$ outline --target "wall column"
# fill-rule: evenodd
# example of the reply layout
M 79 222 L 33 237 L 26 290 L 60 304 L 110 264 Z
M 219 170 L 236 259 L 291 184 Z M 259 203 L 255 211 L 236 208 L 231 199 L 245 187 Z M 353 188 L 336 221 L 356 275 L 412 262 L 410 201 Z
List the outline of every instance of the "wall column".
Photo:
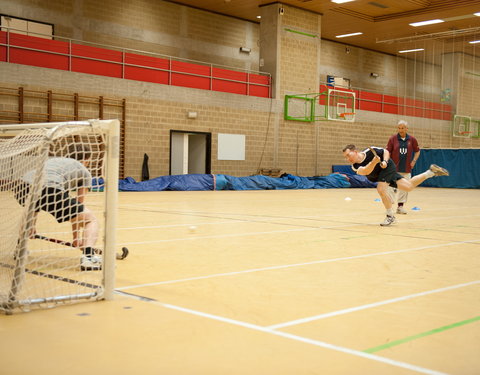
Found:
M 319 85 L 321 34 L 321 15 L 286 5 L 276 3 L 261 7 L 260 44 L 260 69 L 272 73 L 273 83 L 273 97 L 281 100 L 286 93 L 310 93 L 319 91 Z

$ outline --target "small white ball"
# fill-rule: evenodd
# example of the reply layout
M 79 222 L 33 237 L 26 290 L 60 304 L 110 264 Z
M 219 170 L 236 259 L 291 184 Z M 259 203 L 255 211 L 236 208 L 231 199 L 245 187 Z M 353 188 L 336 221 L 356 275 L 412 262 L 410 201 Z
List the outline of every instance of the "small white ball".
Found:
M 192 233 L 196 231 L 197 229 L 197 227 L 195 226 L 190 226 L 189 229 L 190 232 Z
M 346 197 L 345 200 L 346 201 L 350 201 L 353 200 L 349 197 Z

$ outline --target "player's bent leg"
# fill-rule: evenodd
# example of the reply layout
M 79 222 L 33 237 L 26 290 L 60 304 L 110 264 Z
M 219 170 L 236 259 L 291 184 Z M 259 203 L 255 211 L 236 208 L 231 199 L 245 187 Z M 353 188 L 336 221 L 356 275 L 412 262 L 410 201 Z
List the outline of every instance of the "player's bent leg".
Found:
M 82 247 L 93 247 L 98 239 L 99 226 L 98 221 L 92 211 L 85 207 L 84 211 L 71 220 L 72 224 L 72 227 L 83 228 L 83 232 L 81 242 Z
M 411 184 L 415 187 L 419 185 L 424 181 L 429 178 L 437 176 L 448 176 L 449 174 L 448 170 L 445 169 L 434 164 L 432 164 L 428 170 L 420 174 L 415 176 L 410 180 Z M 405 191 L 409 191 L 411 190 L 407 190 Z
M 83 212 L 72 219 L 72 229 L 79 231 L 81 227 L 83 230 L 81 242 L 81 247 L 84 254 L 81 258 L 80 265 L 82 271 L 93 271 L 102 269 L 102 260 L 101 256 L 95 255 L 93 248 L 97 240 L 99 226 L 98 221 L 92 211 L 85 207 Z
M 389 226 L 395 222 L 395 218 L 392 207 L 392 202 L 391 195 L 389 191 L 390 189 L 389 185 L 385 182 L 377 182 L 377 190 L 382 200 L 383 205 L 386 209 L 386 217 L 384 221 L 379 225 L 384 226 Z
M 388 191 L 389 185 L 385 182 L 378 182 L 377 185 L 377 191 L 381 198 L 382 202 L 387 210 L 392 208 L 392 202 L 391 197 Z
M 408 192 L 412 191 L 417 185 L 415 183 L 414 178 L 419 176 L 416 176 L 410 180 L 408 180 L 404 178 L 397 180 L 397 185 L 399 189 L 403 191 Z M 419 184 L 425 180 L 426 179 L 422 179 L 418 184 Z

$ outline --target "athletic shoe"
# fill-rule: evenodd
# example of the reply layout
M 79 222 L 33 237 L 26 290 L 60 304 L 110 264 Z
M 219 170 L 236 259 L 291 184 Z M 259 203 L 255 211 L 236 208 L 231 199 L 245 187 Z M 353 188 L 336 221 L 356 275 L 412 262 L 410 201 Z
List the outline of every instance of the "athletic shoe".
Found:
M 403 206 L 398 206 L 397 210 L 396 211 L 397 214 L 407 214 L 407 212 Z
M 82 271 L 90 271 L 101 270 L 102 268 L 102 259 L 100 256 L 94 255 L 82 255 L 80 263 L 80 267 Z
M 393 216 L 387 215 L 384 221 L 379 225 L 384 226 L 389 226 L 394 223 L 395 223 L 395 217 Z
M 436 175 L 434 176 L 449 176 L 449 171 L 437 165 L 433 164 L 432 164 L 429 169 Z

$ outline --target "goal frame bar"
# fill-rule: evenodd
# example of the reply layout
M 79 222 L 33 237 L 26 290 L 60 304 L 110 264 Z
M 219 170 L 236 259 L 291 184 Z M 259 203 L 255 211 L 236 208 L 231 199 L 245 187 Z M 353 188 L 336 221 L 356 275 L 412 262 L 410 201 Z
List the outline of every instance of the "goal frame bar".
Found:
M 88 134 L 88 128 L 94 129 L 94 132 L 102 132 L 105 136 L 105 158 L 106 162 L 105 175 L 105 193 L 104 198 L 105 216 L 103 221 L 104 225 L 104 245 L 102 272 L 103 292 L 101 299 L 112 300 L 114 295 L 115 280 L 116 238 L 116 215 L 118 200 L 119 146 L 120 130 L 120 124 L 119 120 L 90 120 L 86 121 L 77 121 L 23 124 L 10 124 L 0 125 L 0 136 L 16 136 L 25 130 L 42 128 L 49 129 L 46 133 L 45 138 L 45 142 L 51 142 L 57 137 L 72 134 Z M 26 241 L 20 244 L 18 256 L 21 260 L 16 264 L 19 269 L 14 272 L 27 272 L 24 266 L 22 259 L 26 250 Z M 13 299 L 12 306 L 6 307 L 7 315 L 9 310 L 12 310 L 22 304 L 17 300 Z M 88 298 L 93 296 L 86 296 L 76 295 L 74 299 Z M 59 298 L 69 299 L 69 296 Z M 9 293 L 16 293 L 14 289 Z M 85 130 L 81 129 L 85 126 Z

